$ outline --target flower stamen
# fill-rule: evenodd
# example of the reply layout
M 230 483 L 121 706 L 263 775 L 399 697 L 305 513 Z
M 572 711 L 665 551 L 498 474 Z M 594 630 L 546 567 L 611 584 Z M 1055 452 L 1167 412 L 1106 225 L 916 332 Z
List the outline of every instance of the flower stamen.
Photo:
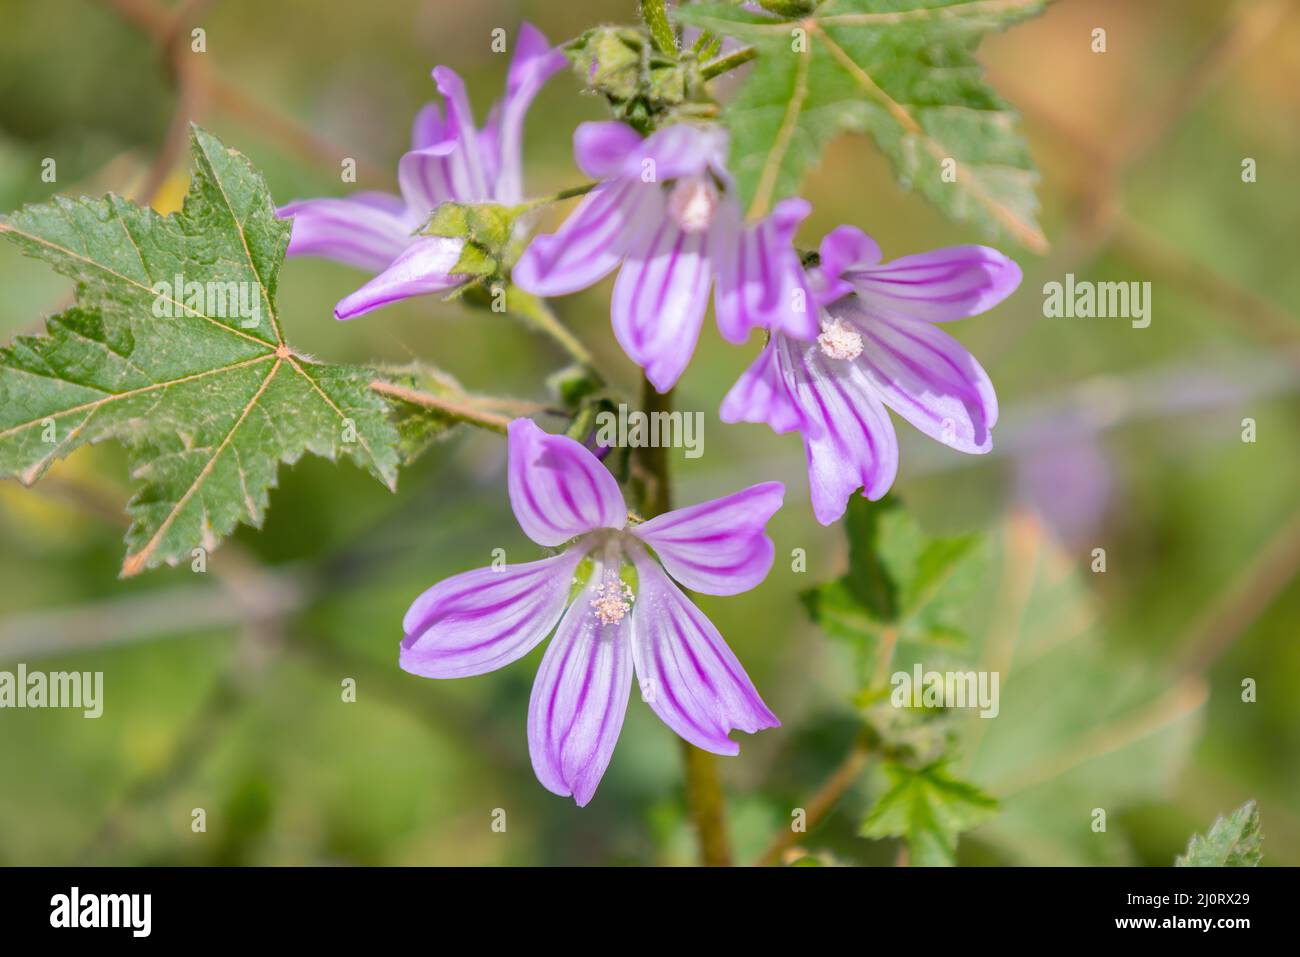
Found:
M 712 223 L 719 201 L 717 190 L 706 178 L 693 176 L 677 180 L 673 186 L 668 198 L 668 210 L 671 217 L 685 233 L 698 233 L 707 230 Z
M 632 607 L 633 593 L 629 585 L 614 575 L 610 575 L 596 588 L 595 595 L 590 604 L 598 621 L 603 625 L 616 625 L 623 620 Z
M 822 322 L 822 331 L 816 341 L 823 354 L 829 358 L 850 361 L 861 355 L 864 347 L 862 335 L 850 325 L 839 319 L 829 319 Z

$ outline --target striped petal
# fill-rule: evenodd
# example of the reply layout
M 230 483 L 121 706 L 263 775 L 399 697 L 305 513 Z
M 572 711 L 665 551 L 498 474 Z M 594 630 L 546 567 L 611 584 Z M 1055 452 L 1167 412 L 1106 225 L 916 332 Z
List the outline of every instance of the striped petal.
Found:
M 630 180 L 609 180 L 588 194 L 556 233 L 536 235 L 512 270 L 512 281 L 527 291 L 542 296 L 567 295 L 594 284 L 614 269 L 622 259 L 632 238 L 631 225 L 641 204 L 655 199 L 657 187 Z
M 453 275 L 451 271 L 459 260 L 463 244 L 462 240 L 442 237 L 422 237 L 413 242 L 381 273 L 354 293 L 341 300 L 335 307 L 335 318 L 342 320 L 351 319 L 387 304 L 407 298 L 451 290 L 462 284 L 466 277 Z
M 864 349 L 857 362 L 876 393 L 891 408 L 923 433 L 959 451 L 979 454 L 990 450 L 992 443 L 990 432 L 998 417 L 998 405 L 994 389 L 985 371 L 964 347 L 936 326 L 918 319 L 901 319 L 873 313 L 874 306 L 849 296 L 827 308 L 831 315 L 849 322 L 863 335 Z
M 809 421 L 803 433 L 814 514 L 823 525 L 830 525 L 842 516 L 850 496 L 861 487 L 865 497 L 875 500 L 884 496 L 895 479 L 898 463 L 897 438 L 892 424 L 860 362 L 828 358 L 816 344 L 795 341 L 778 336 L 781 362 L 789 386 Z
M 547 434 L 527 418 L 519 418 L 510 423 L 508 431 L 508 491 L 513 510 L 525 534 L 540 545 L 554 547 L 595 528 L 622 529 L 626 522 L 626 507 L 616 480 L 594 455 L 579 443 L 565 436 Z
M 805 428 L 808 420 L 797 402 L 781 370 L 777 341 L 774 337 L 767 343 L 754 362 L 741 376 L 724 398 L 720 411 L 721 420 L 730 424 L 742 422 L 766 423 L 778 434 Z
M 812 208 L 803 199 L 789 199 L 781 202 L 769 217 L 759 223 L 745 227 L 737 226 L 739 213 L 729 201 L 720 208 L 719 224 L 714 231 L 714 251 L 718 264 L 718 282 L 715 294 L 715 311 L 720 332 L 730 343 L 743 344 L 753 328 L 766 328 L 802 339 L 814 338 L 818 333 L 817 309 L 800 261 L 792 242 L 799 225 Z
M 688 365 L 699 336 L 707 306 L 712 276 L 707 246 L 708 232 L 688 232 L 677 227 L 663 207 L 662 194 L 656 194 L 656 203 L 648 208 L 635 245 L 630 249 L 616 281 L 610 308 L 615 336 L 628 356 L 645 370 L 646 377 L 662 393 L 674 385 Z
M 610 761 L 625 717 L 633 673 L 631 650 L 631 615 L 609 624 L 601 620 L 590 605 L 602 580 L 599 567 L 584 591 L 569 608 L 545 654 L 534 683 L 529 705 L 528 736 L 531 760 L 538 779 L 549 791 L 562 796 L 572 795 L 579 807 L 589 803 Z
M 642 136 L 628 125 L 617 121 L 583 122 L 574 131 L 574 149 L 575 159 L 580 169 L 588 176 L 601 180 L 621 177 L 628 166 L 628 160 L 639 148 L 642 142 Z M 639 179 L 639 171 L 633 171 L 632 176 Z
M 750 590 L 766 577 L 774 559 L 774 544 L 764 531 L 767 522 L 781 506 L 785 488 L 780 482 L 766 482 L 725 497 L 668 512 L 630 529 L 631 533 L 654 549 L 664 567 L 679 583 L 692 590 L 712 595 L 732 595 Z
M 434 67 L 433 75 L 436 85 L 446 102 L 446 133 L 457 141 L 459 147 L 450 154 L 453 177 L 458 195 L 466 201 L 486 201 L 492 198 L 483 165 L 478 132 L 474 124 L 473 115 L 463 81 L 455 71 L 443 66 Z
M 735 728 L 750 733 L 781 724 L 764 703 L 740 663 L 707 617 L 677 588 L 646 553 L 638 548 L 632 557 L 638 573 L 638 591 L 632 613 L 632 654 L 641 694 L 654 712 L 679 736 L 698 747 L 717 754 L 738 755 L 740 746 L 727 735 Z
M 294 201 L 276 210 L 277 218 L 294 220 L 286 256 L 314 256 L 333 260 L 374 272 L 384 269 L 401 253 L 409 241 L 411 228 L 405 219 L 403 200 L 385 193 L 362 193 L 346 198 L 325 198 Z
M 400 648 L 399 665 L 410 673 L 433 678 L 453 678 L 481 674 L 498 669 L 527 654 L 553 630 L 567 604 L 574 572 L 585 550 L 575 547 L 558 556 L 525 564 L 479 569 L 448 578 L 424 592 L 408 609 L 403 624 L 405 635 Z
M 416 150 L 405 153 L 398 162 L 398 181 L 405 202 L 419 220 L 425 219 L 437 206 L 446 201 L 461 201 L 469 198 L 457 192 L 456 179 L 453 172 L 454 153 L 460 147 L 456 139 L 443 139 Z
M 492 192 L 496 202 L 513 204 L 522 201 L 522 138 L 525 115 L 533 100 L 547 80 L 566 65 L 567 59 L 559 49 L 552 47 L 544 34 L 531 24 L 523 22 L 515 42 L 515 50 L 508 73 L 506 94 L 499 107 L 499 121 L 492 124 L 495 179 Z
M 1000 303 L 1018 287 L 1022 278 L 1020 267 L 1012 260 L 996 250 L 983 246 L 956 246 L 901 258 L 886 264 L 845 271 L 844 278 L 851 282 L 865 306 L 872 312 L 899 318 L 910 318 L 933 322 L 944 322 L 977 315 Z

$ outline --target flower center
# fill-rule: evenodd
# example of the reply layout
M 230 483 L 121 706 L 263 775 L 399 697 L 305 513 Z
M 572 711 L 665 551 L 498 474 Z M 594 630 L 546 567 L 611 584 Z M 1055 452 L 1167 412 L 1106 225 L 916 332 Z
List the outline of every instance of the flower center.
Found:
M 861 334 L 840 319 L 829 319 L 822 322 L 822 331 L 816 341 L 823 354 L 833 359 L 846 360 L 854 360 L 862 353 L 864 346 Z
M 682 230 L 688 233 L 697 233 L 707 230 L 712 223 L 719 199 L 715 187 L 705 177 L 688 177 L 675 181 L 668 198 L 668 209 L 672 218 Z
M 614 625 L 620 623 L 631 609 L 633 597 L 632 589 L 616 575 L 607 575 L 595 591 L 595 597 L 589 602 L 597 619 L 603 625 Z

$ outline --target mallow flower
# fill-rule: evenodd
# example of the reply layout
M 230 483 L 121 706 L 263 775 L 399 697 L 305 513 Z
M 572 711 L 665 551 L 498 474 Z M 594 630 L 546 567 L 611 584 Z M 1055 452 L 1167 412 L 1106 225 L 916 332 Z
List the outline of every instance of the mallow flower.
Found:
M 599 182 L 554 234 L 536 235 L 512 270 L 513 283 L 539 296 L 566 295 L 592 285 L 621 265 L 610 306 L 614 334 L 623 349 L 661 393 L 678 381 L 693 354 L 713 286 L 716 319 L 722 336 L 733 343 L 742 343 L 754 327 L 776 328 L 794 336 L 810 338 L 819 332 L 802 268 L 790 241 L 811 207 L 798 197 L 781 202 L 767 218 L 745 224 L 726 165 L 727 135 L 722 126 L 676 122 L 644 138 L 628 125 L 613 121 L 583 123 L 575 130 L 574 151 L 578 167 Z
M 494 106 L 484 128 L 476 128 L 463 80 L 451 69 L 440 65 L 432 71 L 436 86 L 445 101 L 445 114 L 436 103 L 427 104 L 414 119 L 410 151 L 402 156 L 397 170 L 401 196 L 380 192 L 362 192 L 349 197 L 294 201 L 277 210 L 278 217 L 294 219 L 287 255 L 312 255 L 343 262 L 376 273 L 375 278 L 336 304 L 335 318 L 348 319 L 401 299 L 455 289 L 468 278 L 452 273 L 464 247 L 461 239 L 415 235 L 437 206 L 446 201 L 516 204 L 523 200 L 521 145 L 525 114 L 540 88 L 567 60 L 534 26 L 524 22 L 517 36 L 504 98 Z
M 674 582 L 703 593 L 728 596 L 752 589 L 768 575 L 775 550 L 763 527 L 783 502 L 783 485 L 771 482 L 631 525 L 617 481 L 586 448 L 568 437 L 547 434 L 528 419 L 515 419 L 508 429 L 508 492 L 521 529 L 538 545 L 562 550 L 551 558 L 468 571 L 440 582 L 419 596 L 406 613 L 399 660 L 403 670 L 430 678 L 454 678 L 491 672 L 527 654 L 555 630 L 534 682 L 528 713 L 528 745 L 537 778 L 550 791 L 587 805 L 606 770 L 621 729 L 635 671 L 643 700 L 673 731 L 696 746 L 718 754 L 736 755 L 740 747 L 727 736 L 735 728 L 749 733 L 780 725 L 715 627 Z
M 868 499 L 880 499 L 894 483 L 898 464 L 897 439 L 886 406 L 929 436 L 961 452 L 984 453 L 991 449 L 991 430 L 999 416 L 996 395 L 986 372 L 964 347 L 938 327 L 940 323 L 980 314 L 1004 300 L 1021 282 L 1021 270 L 1013 260 L 984 245 L 950 247 L 882 263 L 879 246 L 861 231 L 844 225 L 827 235 L 821 244 L 819 263 L 808 276 L 820 317 L 820 333 L 808 342 L 775 330 L 761 353 L 723 400 L 720 417 L 727 422 L 767 422 L 777 433 L 799 430 L 804 442 L 814 514 L 826 526 L 841 518 L 851 494 L 859 488 Z

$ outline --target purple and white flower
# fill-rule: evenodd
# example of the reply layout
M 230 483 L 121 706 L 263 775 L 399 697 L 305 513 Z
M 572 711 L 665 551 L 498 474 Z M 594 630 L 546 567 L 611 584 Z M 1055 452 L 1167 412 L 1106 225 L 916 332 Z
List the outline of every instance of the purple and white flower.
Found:
M 513 510 L 524 532 L 540 546 L 563 549 L 558 555 L 533 562 L 469 571 L 438 583 L 418 597 L 405 615 L 399 665 L 410 673 L 433 678 L 454 678 L 490 672 L 522 657 L 555 631 L 534 682 L 528 717 L 529 750 L 537 777 L 550 791 L 588 804 L 607 767 L 621 729 L 635 671 L 643 698 L 671 729 L 694 745 L 717 754 L 736 755 L 740 747 L 727 736 L 735 728 L 749 733 L 780 725 L 715 627 L 672 581 L 706 594 L 731 595 L 752 589 L 767 576 L 775 551 L 763 528 L 782 503 L 785 488 L 778 482 L 763 483 L 723 498 L 679 509 L 628 528 L 626 506 L 616 480 L 586 448 L 568 437 L 546 434 L 528 419 L 516 419 L 509 427 L 508 489 Z
M 451 68 L 436 66 L 432 75 L 446 106 L 445 115 L 436 103 L 426 104 L 414 121 L 410 149 L 400 160 L 397 172 L 401 196 L 380 192 L 362 192 L 349 197 L 300 200 L 279 208 L 277 216 L 294 219 L 287 255 L 309 255 L 332 259 L 377 273 L 376 277 L 336 305 L 335 318 L 349 319 L 400 299 L 452 290 L 468 278 L 452 273 L 464 247 L 461 239 L 415 235 L 437 206 L 446 201 L 516 204 L 523 200 L 521 145 L 524 119 L 530 104 L 545 82 L 566 64 L 566 58 L 533 26 L 525 22 L 520 29 L 508 75 L 505 97 L 494 106 L 483 129 L 476 128 L 463 81 Z
M 610 304 L 614 331 L 621 346 L 661 393 L 671 388 L 688 365 L 700 332 L 712 286 L 719 331 L 729 341 L 742 344 L 754 327 L 779 329 L 795 337 L 812 338 L 818 330 L 803 272 L 790 241 L 811 207 L 802 199 L 786 199 L 763 221 L 745 225 L 726 165 L 727 133 L 717 125 L 672 124 L 643 139 L 634 129 L 617 121 L 580 124 L 574 135 L 576 164 L 588 175 L 600 181 L 555 234 L 536 236 L 514 267 L 511 279 L 523 289 L 541 296 L 568 295 L 595 283 L 621 265 Z
M 940 329 L 937 324 L 982 313 L 1005 299 L 1021 282 L 1021 269 L 1005 255 L 985 246 L 950 247 L 881 264 L 879 246 L 861 231 L 845 225 L 827 235 L 820 247 L 820 263 L 808 276 L 820 314 L 820 333 L 812 341 L 801 341 L 775 330 L 761 353 L 724 399 L 720 415 L 725 422 L 767 422 L 777 433 L 799 430 L 803 435 L 814 514 L 826 526 L 841 518 L 851 494 L 859 488 L 871 500 L 882 498 L 895 480 L 898 463 L 897 439 L 886 406 L 927 435 L 959 451 L 982 454 L 991 448 L 991 430 L 998 418 L 998 401 L 986 372 L 964 347 Z

